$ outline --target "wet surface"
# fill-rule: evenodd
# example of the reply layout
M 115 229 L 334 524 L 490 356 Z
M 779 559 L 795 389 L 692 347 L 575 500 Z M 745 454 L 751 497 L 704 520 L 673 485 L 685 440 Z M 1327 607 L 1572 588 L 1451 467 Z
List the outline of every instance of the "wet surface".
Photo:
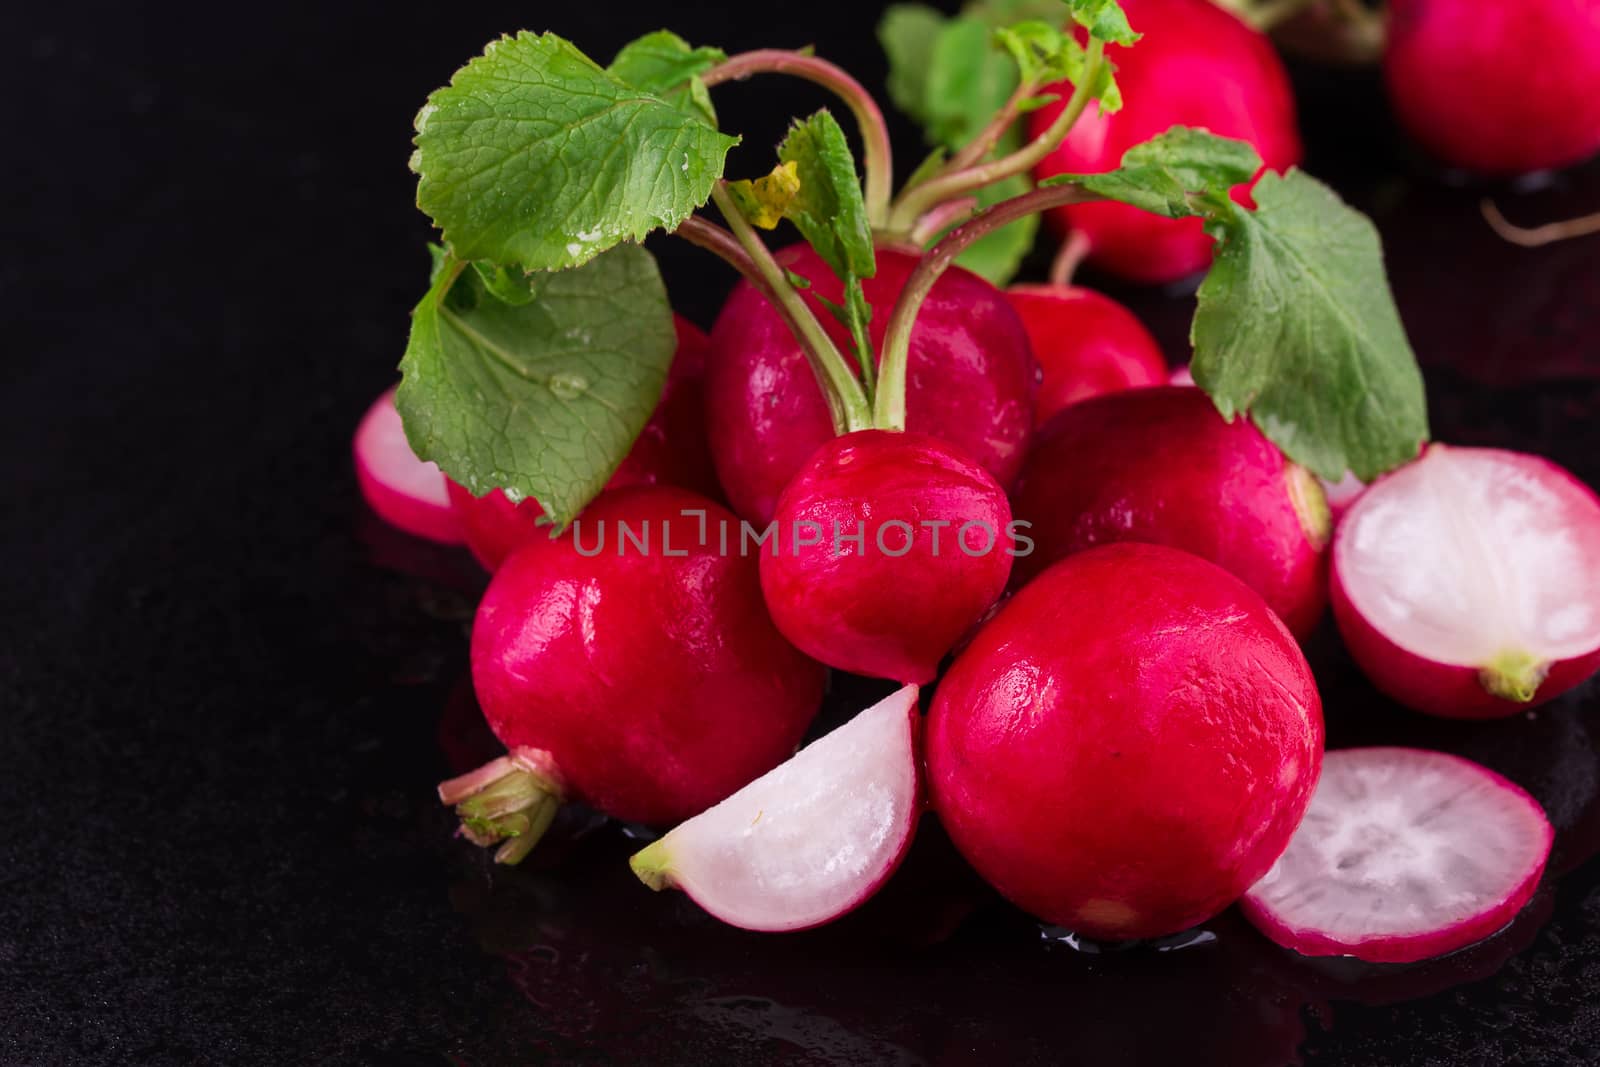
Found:
M 356 418 L 389 378 L 426 265 L 404 157 L 408 118 L 424 94 L 494 33 L 530 19 L 526 4 L 415 14 L 362 5 L 263 12 L 248 41 L 170 12 L 153 21 L 121 10 L 69 27 L 34 9 L 14 32 L 23 54 L 0 77 L 26 108 L 5 177 L 21 236 L 0 272 L 7 321 L 0 596 L 0 1063 L 931 1063 L 1524 1064 L 1587 1061 L 1600 1035 L 1600 683 L 1500 723 L 1440 723 L 1392 707 L 1365 684 L 1326 625 L 1311 646 L 1333 746 L 1384 742 L 1432 746 L 1480 760 L 1531 790 L 1558 826 L 1549 876 L 1527 911 L 1497 938 L 1438 962 L 1393 969 L 1293 958 L 1228 913 L 1181 941 L 1125 949 L 1067 944 L 993 898 L 927 820 L 908 865 L 870 906 L 833 928 L 775 938 L 720 928 L 679 895 L 646 893 L 622 861 L 638 844 L 624 829 L 571 810 L 524 869 L 501 871 L 453 836 L 432 784 L 485 753 L 465 672 L 466 630 L 482 578 L 465 551 L 431 548 L 388 530 L 362 510 L 345 450 Z M 1310 165 L 1379 219 L 1405 319 L 1427 371 L 1437 437 L 1540 451 L 1600 485 L 1600 239 L 1526 252 L 1500 243 L 1477 215 L 1482 190 L 1446 184 L 1404 153 L 1371 83 L 1301 71 Z M 716 12 L 687 6 L 671 20 L 689 36 L 735 46 L 812 41 L 877 85 L 882 71 L 860 6 L 830 25 L 808 9 L 730 32 Z M 1600 208 L 1600 168 L 1591 166 L 1530 190 L 1492 190 L 1511 219 L 1528 224 Z M 745 158 L 761 159 L 783 124 L 752 120 L 757 105 L 799 114 L 821 99 L 760 82 L 727 91 L 725 123 L 751 131 Z M 692 252 L 665 245 L 665 268 L 683 310 L 707 323 L 728 281 Z M 600 54 L 664 16 L 606 9 L 550 17 Z M 1190 304 L 1179 295 L 1131 296 L 1174 353 L 1181 350 Z M 858 706 L 881 688 L 848 682 L 833 707 Z

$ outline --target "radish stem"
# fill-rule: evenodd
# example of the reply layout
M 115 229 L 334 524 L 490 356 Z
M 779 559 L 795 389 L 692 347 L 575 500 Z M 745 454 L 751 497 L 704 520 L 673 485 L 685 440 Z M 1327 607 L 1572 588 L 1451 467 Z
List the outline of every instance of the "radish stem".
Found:
M 835 431 L 840 434 L 871 427 L 872 412 L 861 383 L 774 258 L 726 190 L 725 182 L 720 181 L 712 188 L 711 197 L 726 218 L 734 236 L 765 283 L 763 289 L 784 317 L 805 352 L 828 403 Z
M 1530 228 L 1518 226 L 1509 222 L 1492 200 L 1486 198 L 1481 201 L 1480 208 L 1485 220 L 1498 236 L 1510 243 L 1526 248 L 1532 248 L 1600 232 L 1600 212 Z
M 884 225 L 888 219 L 893 177 L 892 150 L 886 123 L 880 109 L 868 91 L 845 70 L 821 58 L 781 49 L 761 49 L 735 55 L 707 71 L 700 79 L 708 87 L 732 80 L 742 80 L 758 73 L 780 73 L 796 76 L 828 89 L 846 103 L 857 121 L 863 142 L 865 201 L 869 222 L 875 228 Z
M 1055 207 L 1101 199 L 1098 195 L 1070 183 L 1033 190 L 994 205 L 948 234 L 923 256 L 903 287 L 889 319 L 884 340 L 873 423 L 878 429 L 905 430 L 905 386 L 911 333 L 920 306 L 938 280 L 964 250 L 981 237 L 1020 218 Z
M 1070 285 L 1076 271 L 1091 250 L 1089 240 L 1082 230 L 1073 229 L 1061 246 L 1052 262 L 1049 274 L 1050 283 L 1061 286 Z

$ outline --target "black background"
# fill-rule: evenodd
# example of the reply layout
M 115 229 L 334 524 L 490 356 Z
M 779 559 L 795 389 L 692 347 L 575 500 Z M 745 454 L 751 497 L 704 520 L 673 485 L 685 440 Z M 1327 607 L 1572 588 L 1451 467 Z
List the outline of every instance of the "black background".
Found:
M 874 4 L 632 5 L 593 0 L 575 4 L 269 5 L 242 8 L 27 5 L 7 16 L 0 67 L 3 345 L 0 367 L 0 574 L 0 1061 L 10 1063 L 1069 1062 L 1559 1063 L 1588 1061 L 1600 1039 L 1600 878 L 1600 757 L 1587 720 L 1600 702 L 1594 685 L 1532 716 L 1484 726 L 1434 724 L 1389 707 L 1356 677 L 1327 633 L 1313 650 L 1335 744 L 1381 740 L 1442 746 L 1490 763 L 1535 791 L 1560 829 L 1553 876 L 1523 919 L 1483 948 L 1401 973 L 1314 967 L 1289 959 L 1227 915 L 1186 951 L 1076 954 L 976 891 L 929 846 L 913 890 L 831 931 L 769 939 L 716 928 L 680 899 L 644 894 L 620 864 L 630 845 L 619 830 L 570 820 L 523 871 L 498 872 L 457 841 L 430 788 L 479 744 L 464 680 L 466 627 L 481 578 L 462 552 L 429 548 L 383 528 L 360 504 L 347 458 L 348 437 L 365 404 L 390 382 L 427 266 L 407 161 L 411 118 L 427 93 L 499 31 L 552 27 L 603 59 L 628 37 L 663 24 L 728 49 L 811 43 L 879 89 Z M 1309 166 L 1380 220 L 1403 313 L 1429 374 L 1436 431 L 1445 439 L 1538 449 L 1600 483 L 1600 242 L 1521 251 L 1495 241 L 1476 214 L 1477 190 L 1449 185 L 1404 148 L 1372 76 L 1298 68 Z M 764 171 L 786 118 L 827 102 L 812 91 L 769 79 L 717 90 L 724 126 L 748 135 L 729 170 Z M 1530 222 L 1600 208 L 1600 176 L 1592 166 L 1534 188 L 1496 190 L 1512 217 Z M 656 240 L 677 306 L 706 326 L 731 279 L 701 252 Z M 1180 294 L 1121 292 L 1181 356 L 1189 300 Z M 919 156 L 914 130 L 895 126 L 902 162 Z M 974 902 L 977 912 L 946 942 L 938 934 Z

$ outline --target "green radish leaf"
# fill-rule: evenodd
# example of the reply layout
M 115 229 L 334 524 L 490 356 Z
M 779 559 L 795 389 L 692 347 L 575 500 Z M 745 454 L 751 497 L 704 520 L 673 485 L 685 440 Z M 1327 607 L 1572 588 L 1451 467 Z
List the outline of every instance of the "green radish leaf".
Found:
M 793 124 L 777 152 L 783 164 L 793 164 L 798 177 L 798 189 L 788 203 L 784 213 L 840 278 L 874 276 L 875 264 L 871 228 L 867 216 L 862 187 L 848 143 L 840 125 L 825 108 Z
M 994 44 L 992 25 L 975 16 L 964 16 L 949 20 L 936 39 L 929 61 L 920 121 L 929 142 L 955 150 L 976 136 L 1003 106 L 1019 83 L 1016 64 Z
M 445 243 L 460 260 L 483 260 L 528 271 L 565 269 L 586 263 L 607 249 L 659 229 L 672 230 L 708 198 L 713 183 L 720 178 L 728 149 L 738 142 L 659 97 L 633 87 L 604 70 L 559 36 L 525 32 L 490 43 L 484 53 L 457 71 L 448 87 L 435 91 L 417 117 L 412 168 L 419 174 L 418 205 L 442 230 Z
M 1133 45 L 1141 35 L 1133 31 L 1117 0 L 1067 0 L 1073 21 L 1087 30 L 1090 36 L 1109 43 L 1125 46 Z
M 500 487 L 514 501 L 535 497 L 552 523 L 563 527 L 602 489 L 626 455 L 657 404 L 677 341 L 667 294 L 653 258 L 640 246 L 624 243 L 575 269 L 533 277 L 531 301 L 518 307 L 499 300 L 484 283 L 482 273 L 450 259 L 414 311 L 397 400 L 413 450 L 478 495 Z
M 501 302 L 515 306 L 521 306 L 532 302 L 535 297 L 533 277 L 517 268 L 508 268 L 483 261 L 475 261 L 472 265 L 485 289 Z
M 1202 130 L 1177 126 L 1127 151 L 1117 170 L 1097 174 L 1059 175 L 1043 180 L 1042 186 L 1077 184 L 1102 196 L 1172 218 L 1213 214 L 1232 187 L 1249 181 L 1261 167 L 1261 158 L 1247 142 L 1219 137 Z
M 1192 332 L 1194 377 L 1226 417 L 1245 412 L 1292 459 L 1327 479 L 1338 480 L 1348 469 L 1365 482 L 1414 458 L 1429 433 L 1423 382 L 1387 283 L 1378 234 L 1368 218 L 1345 205 L 1331 189 L 1300 171 L 1264 174 L 1254 188 L 1255 211 L 1246 210 L 1222 196 L 1215 198 L 1207 229 L 1218 241 L 1214 263 L 1201 287 Z
M 924 122 L 927 79 L 936 40 L 946 21 L 946 15 L 921 3 L 896 3 L 888 8 L 877 26 L 877 37 L 889 61 L 888 92 L 895 105 L 915 121 Z
M 621 82 L 654 95 L 713 127 L 718 124 L 707 88 L 698 76 L 727 59 L 726 53 L 714 47 L 693 48 L 679 36 L 665 29 L 638 38 L 622 47 L 607 69 L 608 73 Z

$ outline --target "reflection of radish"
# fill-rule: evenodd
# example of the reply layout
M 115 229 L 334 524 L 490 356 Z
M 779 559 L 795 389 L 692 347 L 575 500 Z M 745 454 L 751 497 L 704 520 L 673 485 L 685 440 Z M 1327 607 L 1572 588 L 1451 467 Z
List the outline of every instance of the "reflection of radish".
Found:
M 908 849 L 920 810 L 917 687 L 908 685 L 865 711 L 707 811 L 687 821 L 631 858 L 634 871 L 651 889 L 681 888 L 712 915 L 735 926 L 762 931 L 800 930 L 829 922 L 856 908 L 886 881 Z
M 1179 124 L 1251 142 L 1271 170 L 1282 170 L 1298 162 L 1302 153 L 1289 78 L 1269 39 L 1208 0 L 1125 0 L 1123 6 L 1134 29 L 1144 35 L 1135 46 L 1110 50 L 1124 98 L 1123 110 L 1105 116 L 1092 106 L 1078 120 L 1066 140 L 1034 171 L 1037 178 L 1064 173 L 1093 173 L 1116 169 L 1128 149 Z M 1086 203 L 1055 209 L 1050 216 L 1060 229 L 1078 231 L 1089 241 L 1089 261 L 1121 277 L 1140 282 L 1169 282 L 1196 273 L 1210 263 L 1212 241 L 1199 218 L 1167 219 L 1122 203 Z M 1071 89 L 1063 86 L 1058 101 L 1030 115 L 1030 134 L 1037 135 L 1064 110 Z
M 682 316 L 673 315 L 678 345 L 659 405 L 606 487 L 610 490 L 634 485 L 673 485 L 716 498 L 720 496 L 704 430 L 703 373 L 708 340 L 705 334 Z M 466 543 L 485 568 L 493 572 L 513 549 L 548 532 L 538 524 L 544 513 L 541 505 L 532 497 L 514 505 L 500 489 L 475 498 L 467 489 L 451 480 L 447 489 Z
M 1000 596 L 1011 570 L 1010 509 L 1004 492 L 987 472 L 958 449 L 925 433 L 866 430 L 831 439 L 798 473 L 778 500 L 775 550 L 761 554 L 761 586 L 776 626 L 798 648 L 833 668 L 918 685 L 933 680 L 940 660 Z
M 1354 658 L 1374 684 L 1404 705 L 1445 717 L 1486 718 L 1508 715 L 1570 689 L 1600 668 L 1600 500 L 1567 472 L 1541 458 L 1506 451 L 1433 445 L 1420 459 L 1371 486 L 1346 513 L 1337 530 L 1333 553 L 1333 600 L 1337 621 Z
M 1391 0 L 1384 71 L 1391 103 L 1399 119 L 1424 146 L 1448 164 L 1487 174 L 1511 175 L 1573 164 L 1600 150 L 1600 10 L 1592 0 L 1520 0 L 1516 3 L 1485 3 L 1480 0 Z
M 1167 935 L 1204 920 L 1226 907 L 1267 871 L 1298 824 L 1316 782 L 1324 734 L 1320 701 L 1309 668 L 1293 639 L 1257 594 L 1223 570 L 1189 554 L 1156 545 L 1118 544 L 1080 553 L 1051 568 L 1019 591 L 975 637 L 940 683 L 927 725 L 927 765 L 932 802 L 958 848 L 988 881 L 1029 913 L 1093 938 L 1128 939 Z
M 941 274 L 917 314 L 912 333 L 905 385 L 906 429 L 931 434 L 958 446 L 1008 488 L 1021 464 L 1032 428 L 1037 369 L 1023 324 L 999 290 L 978 275 L 954 267 Z M 731 506 L 743 518 L 763 524 L 772 519 L 779 494 L 810 457 L 833 435 L 825 397 L 797 342 L 779 314 L 749 282 L 741 281 L 726 301 L 714 327 L 706 378 L 708 428 L 717 470 Z M 820 300 L 843 301 L 843 285 L 808 245 L 794 245 L 775 254 L 780 265 L 810 281 L 802 296 L 842 351 L 851 352 L 849 334 L 825 309 Z M 876 276 L 863 282 L 865 297 L 874 310 L 870 325 L 872 343 L 880 353 L 893 306 L 918 260 L 906 251 L 879 248 Z
M 1448 754 L 1401 748 L 1370 748 L 1329 752 L 1324 759 L 1322 777 L 1305 818 L 1282 857 L 1242 902 L 1246 916 L 1276 942 L 1306 955 L 1353 955 L 1372 962 L 1411 962 L 1450 952 L 1475 942 L 1504 927 L 1527 902 L 1537 884 L 1552 843 L 1552 830 L 1538 804 L 1519 787 L 1481 766 Z
M 1226 422 L 1206 395 L 1194 388 L 1160 386 L 1095 397 L 1064 409 L 1041 432 L 1019 478 L 1013 501 L 1016 519 L 1028 521 L 1038 550 L 1016 561 L 1017 576 L 1024 581 L 1057 559 L 1095 545 L 1119 541 L 1146 541 L 1184 549 L 1224 567 L 1260 593 L 1297 636 L 1305 637 L 1320 619 L 1326 603 L 1328 514 L 1321 489 L 1313 475 L 1287 459 L 1246 417 Z
M 389 389 L 372 404 L 360 422 L 352 443 L 359 488 L 369 505 L 387 522 L 414 535 L 446 543 L 459 543 L 463 538 L 449 501 L 446 477 L 435 463 L 418 460 L 407 441 L 400 416 L 394 404 L 395 388 Z
M 1130 310 L 1103 294 L 1077 286 L 1053 284 L 1047 285 L 1012 285 L 1005 296 L 1022 318 L 1042 373 L 1034 424 L 1040 425 L 1067 404 L 1105 393 L 1168 382 L 1168 372 L 1163 354 L 1154 337 Z
M 722 508 L 687 491 L 651 486 L 603 493 L 561 538 L 533 540 L 509 556 L 492 580 L 477 612 L 472 635 L 472 676 L 487 721 L 512 754 L 505 763 L 441 786 L 441 796 L 460 810 L 468 836 L 483 844 L 510 837 L 502 860 L 514 863 L 538 838 L 560 798 L 570 794 L 617 818 L 652 824 L 673 823 L 705 809 L 789 756 L 819 706 L 824 671 L 782 639 L 766 613 L 754 558 L 718 551 L 717 525 L 738 522 Z

